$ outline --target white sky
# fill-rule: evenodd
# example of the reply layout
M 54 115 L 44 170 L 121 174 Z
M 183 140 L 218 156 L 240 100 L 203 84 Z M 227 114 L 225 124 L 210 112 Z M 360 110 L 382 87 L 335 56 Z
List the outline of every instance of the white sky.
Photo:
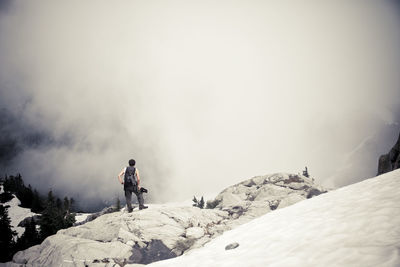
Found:
M 255 175 L 286 171 L 299 173 L 306 165 L 318 182 L 330 185 L 336 183 L 329 179 L 341 165 L 344 158 L 366 138 L 389 123 L 398 122 L 399 116 L 400 83 L 398 76 L 400 57 L 398 50 L 400 39 L 398 9 L 389 2 L 332 1 L 299 3 L 280 1 L 123 1 L 110 3 L 106 1 L 70 1 L 62 3 L 51 1 L 15 1 L 0 17 L 1 93 L 2 103 L 38 127 L 48 130 L 56 140 L 68 135 L 73 142 L 67 146 L 56 146 L 44 149 L 28 149 L 17 158 L 13 168 L 21 172 L 30 183 L 88 198 L 123 195 L 115 177 L 130 158 L 135 158 L 141 171 L 144 185 L 150 189 L 153 201 L 171 201 L 219 190 L 234 183 Z M 395 139 L 386 141 L 385 148 L 394 143 Z

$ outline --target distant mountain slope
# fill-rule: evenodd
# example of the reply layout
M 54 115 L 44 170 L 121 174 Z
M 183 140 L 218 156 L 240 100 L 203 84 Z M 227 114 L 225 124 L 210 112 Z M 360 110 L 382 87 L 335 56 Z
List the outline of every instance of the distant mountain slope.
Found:
M 383 266 L 390 267 L 400 266 L 400 205 L 400 195 L 398 191 L 400 187 L 400 169 L 395 171 L 329 192 L 320 196 L 297 203 L 289 207 L 272 212 L 227 232 L 208 243 L 202 248 L 191 251 L 182 257 L 154 263 L 149 266 L 186 266 L 195 267 L 216 266 L 220 267 L 229 266 L 281 266 L 285 267 L 292 266 L 359 266 L 368 267 Z M 230 243 L 233 247 L 240 245 L 232 250 L 225 250 Z
M 400 168 L 400 134 L 397 141 L 397 142 L 389 152 L 388 154 L 382 155 L 379 159 L 378 171 L 378 175 L 381 174 Z
M 364 139 L 351 151 L 347 155 L 343 157 L 342 162 L 337 165 L 335 169 L 331 174 L 328 180 L 332 181 L 334 187 L 339 188 L 351 184 L 356 183 L 368 178 L 375 177 L 377 174 L 377 163 L 379 156 L 388 151 L 393 146 L 394 140 L 397 136 L 399 132 L 399 125 L 395 124 L 388 124 L 371 133 Z

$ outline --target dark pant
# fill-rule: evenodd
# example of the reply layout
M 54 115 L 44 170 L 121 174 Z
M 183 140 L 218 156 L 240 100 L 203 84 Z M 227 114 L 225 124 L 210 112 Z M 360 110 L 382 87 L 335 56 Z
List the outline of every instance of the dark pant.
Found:
M 138 190 L 137 191 L 137 187 L 127 187 L 129 188 L 125 188 L 125 196 L 128 209 L 128 211 L 131 211 L 132 209 L 132 203 L 131 205 L 132 199 L 132 193 L 134 193 L 135 194 L 137 198 L 139 203 L 139 207 L 145 206 L 144 205 L 143 193 Z

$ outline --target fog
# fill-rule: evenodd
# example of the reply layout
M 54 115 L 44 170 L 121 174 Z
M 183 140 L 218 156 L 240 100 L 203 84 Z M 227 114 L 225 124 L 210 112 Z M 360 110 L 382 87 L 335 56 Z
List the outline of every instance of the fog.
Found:
M 181 201 L 196 195 L 215 193 L 227 186 L 253 176 L 277 172 L 301 172 L 306 165 L 317 182 L 329 187 L 336 187 L 356 182 L 376 174 L 378 156 L 388 151 L 395 142 L 400 129 L 400 56 L 399 7 L 394 1 L 343 1 L 296 3 L 287 1 L 135 1 L 66 1 L 4 1 L 0 6 L 0 94 L 2 111 L 2 172 L 10 174 L 20 172 L 26 182 L 44 192 L 52 189 L 60 194 L 75 196 L 84 208 L 123 195 L 117 176 L 130 158 L 135 158 L 144 187 L 148 188 L 147 202 Z M 365 140 L 374 145 L 365 147 Z

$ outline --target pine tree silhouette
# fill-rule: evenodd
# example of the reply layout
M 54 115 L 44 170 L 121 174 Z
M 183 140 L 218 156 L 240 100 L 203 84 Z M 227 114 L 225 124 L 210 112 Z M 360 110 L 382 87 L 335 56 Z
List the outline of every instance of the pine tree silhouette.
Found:
M 203 196 L 201 197 L 200 201 L 194 196 L 193 200 L 191 201 L 195 202 L 191 205 L 193 206 L 196 207 L 203 209 L 205 204 L 205 202 Z
M 20 238 L 19 238 L 17 242 L 17 246 L 16 250 L 19 251 L 24 250 L 39 243 L 40 243 L 40 239 L 38 231 L 36 229 L 36 225 L 33 219 L 31 219 L 29 223 L 25 226 L 25 231 Z
M 45 239 L 47 236 L 55 234 L 58 230 L 63 228 L 64 224 L 62 211 L 60 211 L 57 207 L 57 201 L 54 197 L 52 191 L 49 191 L 46 203 L 45 208 L 42 213 L 42 215 L 39 222 L 40 228 L 40 235 L 41 239 Z M 60 202 L 58 204 L 61 206 Z
M 203 196 L 202 196 L 200 201 L 198 205 L 199 208 L 203 209 L 204 207 L 205 202 Z
M 14 235 L 15 236 L 16 236 L 16 232 L 11 229 L 10 220 L 7 209 L 8 209 L 8 207 L 3 205 L 0 205 L 0 231 L 1 235 L 0 242 L 0 262 L 3 262 L 10 261 L 12 257 L 15 247 Z

